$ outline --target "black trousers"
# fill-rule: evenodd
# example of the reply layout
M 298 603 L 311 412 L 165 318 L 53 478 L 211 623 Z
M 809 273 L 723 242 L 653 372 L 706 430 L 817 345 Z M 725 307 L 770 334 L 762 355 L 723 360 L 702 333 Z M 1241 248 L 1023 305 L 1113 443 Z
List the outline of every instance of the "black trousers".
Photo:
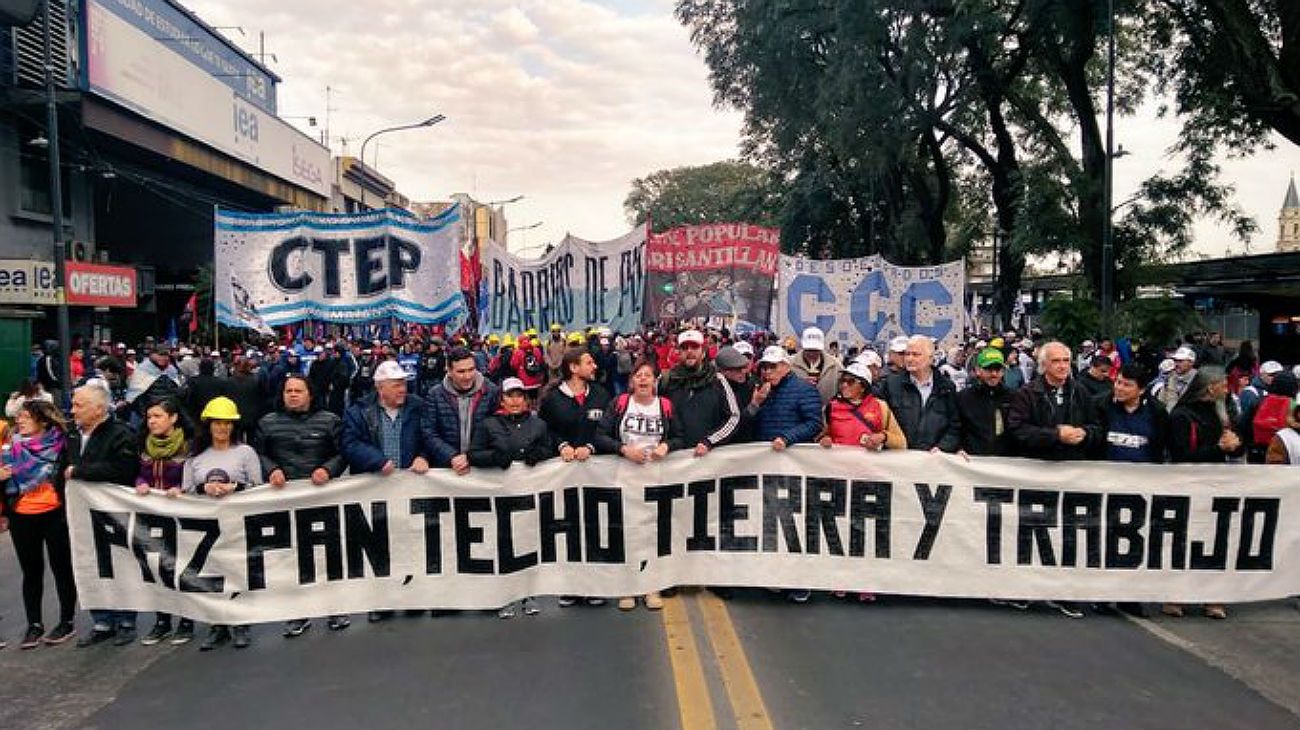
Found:
M 23 576 L 22 589 L 26 617 L 29 624 L 42 623 L 42 608 L 45 572 L 45 559 L 47 553 L 60 605 L 60 622 L 70 622 L 74 619 L 77 596 L 74 578 L 68 529 L 65 511 L 62 507 L 51 512 L 35 515 L 9 514 L 9 530 Z

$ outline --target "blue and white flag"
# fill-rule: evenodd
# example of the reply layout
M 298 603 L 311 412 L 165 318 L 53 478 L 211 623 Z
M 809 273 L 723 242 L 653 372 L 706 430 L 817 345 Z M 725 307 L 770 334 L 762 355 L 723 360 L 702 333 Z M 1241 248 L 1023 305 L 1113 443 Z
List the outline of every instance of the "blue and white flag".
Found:
M 403 211 L 389 209 L 358 214 L 332 214 L 303 211 L 281 214 L 246 214 L 220 210 L 215 221 L 215 279 L 217 318 L 222 324 L 268 332 L 270 327 L 308 320 L 344 324 L 394 317 L 409 322 L 458 326 L 467 314 L 460 286 L 458 255 L 462 230 L 459 207 L 454 206 L 433 219 L 420 220 Z

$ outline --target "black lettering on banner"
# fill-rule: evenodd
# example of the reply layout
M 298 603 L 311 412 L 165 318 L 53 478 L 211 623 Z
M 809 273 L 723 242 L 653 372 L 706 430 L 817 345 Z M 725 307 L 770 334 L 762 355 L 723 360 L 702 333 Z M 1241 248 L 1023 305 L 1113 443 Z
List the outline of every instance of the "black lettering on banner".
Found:
M 523 315 L 520 305 L 520 296 L 517 273 L 513 268 L 508 270 L 507 299 L 509 306 L 507 315 L 506 328 L 516 332 L 524 329 L 522 325 Z
M 806 553 L 812 555 L 821 554 L 821 535 L 826 537 L 827 555 L 844 556 L 844 548 L 836 521 L 836 517 L 845 517 L 847 507 L 847 480 L 841 479 L 810 477 L 806 481 L 807 504 L 805 515 Z
M 1056 565 L 1055 556 L 1051 541 L 1050 529 L 1057 526 L 1058 519 L 1057 508 L 1060 497 L 1059 492 L 1047 490 L 1021 489 L 1018 494 L 1017 565 L 1032 565 L 1034 547 L 1036 546 L 1043 566 L 1051 567 Z
M 128 539 L 127 526 L 130 516 L 127 512 L 107 512 L 91 509 L 90 514 L 92 534 L 96 555 L 99 578 L 114 578 L 111 548 L 115 546 L 128 550 Z
M 374 577 L 389 577 L 391 570 L 391 551 L 389 537 L 389 525 L 387 517 L 387 502 L 377 501 L 370 504 L 371 514 L 369 520 L 360 503 L 343 504 L 348 579 L 357 579 L 366 577 L 365 563 L 369 562 Z
M 224 589 L 224 576 L 199 576 L 220 534 L 220 524 L 216 519 L 194 518 L 178 518 L 180 529 L 187 532 L 201 532 L 203 536 L 193 551 L 190 561 L 182 571 L 179 580 L 179 588 L 182 592 L 205 593 L 221 593 Z
M 562 517 L 557 518 L 555 511 L 555 496 L 554 492 L 539 493 L 539 527 L 541 551 L 541 562 L 546 563 L 556 563 L 558 551 L 556 537 L 563 534 L 566 551 L 566 561 L 571 562 L 583 562 L 580 506 L 578 487 L 568 487 L 563 490 L 563 500 L 564 512 Z
M 684 484 L 678 484 L 650 486 L 644 489 L 644 501 L 656 504 L 656 512 L 657 556 L 662 557 L 672 554 L 673 520 L 673 501 L 684 497 Z M 723 522 L 724 546 L 726 526 Z
M 315 555 L 317 547 L 324 547 L 327 581 L 335 581 L 343 579 L 343 556 L 340 517 L 337 505 L 298 509 L 294 513 L 297 541 L 297 553 L 300 585 L 308 585 L 316 582 L 316 566 Z
M 418 245 L 410 241 L 390 236 L 388 240 L 389 272 L 389 289 L 401 289 L 405 287 L 406 272 L 417 272 L 421 266 L 422 258 L 422 252 Z
M 587 322 L 600 322 L 605 320 L 600 315 L 600 295 L 598 288 L 599 271 L 600 261 L 593 257 L 584 257 L 585 285 L 586 294 L 585 301 L 585 314 Z
M 716 536 L 709 534 L 710 516 L 709 505 L 709 497 L 716 489 L 716 482 L 712 480 L 705 480 L 688 483 L 687 490 L 693 499 L 693 531 L 687 542 L 687 552 L 706 551 L 715 551 L 717 547 L 717 540 Z
M 1211 511 L 1215 513 L 1215 528 L 1212 553 L 1205 554 L 1205 543 L 1199 540 L 1193 541 L 1191 547 L 1190 569 L 1195 570 L 1225 570 L 1227 566 L 1229 542 L 1233 515 L 1240 509 L 1242 499 L 1234 497 L 1215 497 L 1212 501 Z
M 775 552 L 779 550 L 777 530 L 779 524 L 788 552 L 796 554 L 803 552 L 795 518 L 802 510 L 802 477 L 787 475 L 762 475 L 763 501 L 763 529 L 762 548 L 764 552 Z
M 519 327 L 524 330 L 539 327 L 535 320 L 537 300 L 536 281 L 535 273 L 529 270 L 519 271 L 520 283 L 520 293 L 522 297 L 522 320 Z
M 533 511 L 536 507 L 536 496 L 531 494 L 523 495 L 496 497 L 494 501 L 497 526 L 497 565 L 499 574 L 507 575 L 538 565 L 538 553 L 534 551 L 520 555 L 516 554 L 514 548 L 514 524 L 512 518 L 515 513 Z
M 553 275 L 551 270 L 544 266 L 538 270 L 537 275 L 538 304 L 537 306 L 539 323 L 548 323 L 555 319 L 552 306 L 554 296 L 553 285 Z
M 1007 488 L 977 487 L 973 488 L 973 497 L 976 502 L 986 503 L 986 563 L 990 565 L 1001 565 L 1002 504 L 1009 504 L 1014 501 L 1014 490 Z
M 756 475 L 724 477 L 719 484 L 719 519 L 720 549 L 725 552 L 757 552 L 759 547 L 757 536 L 748 535 L 739 537 L 736 533 L 736 522 L 749 520 L 749 506 L 736 503 L 735 496 L 738 491 L 756 490 L 758 486 L 758 479 Z
M 410 503 L 410 514 L 415 515 L 422 515 L 424 524 L 425 560 L 425 574 L 430 575 L 442 574 L 441 531 L 440 515 L 450 511 L 450 499 L 443 496 L 435 498 L 413 498 Z
M 866 533 L 865 522 L 869 519 L 874 522 L 875 536 L 875 547 L 874 554 L 876 558 L 889 559 L 891 552 L 891 512 L 892 484 L 888 482 L 855 480 L 850 483 L 849 498 L 850 557 L 864 557 L 866 550 Z
M 493 560 L 471 557 L 474 545 L 484 542 L 484 528 L 471 526 L 470 516 L 475 513 L 491 512 L 491 500 L 485 497 L 464 497 L 454 499 L 455 535 L 458 573 L 473 575 L 491 575 L 494 571 Z
M 154 553 L 158 554 L 158 580 L 169 589 L 175 589 L 175 570 L 177 546 L 177 534 L 175 521 L 172 517 L 136 512 L 132 532 L 132 550 L 140 567 L 142 580 L 147 583 L 154 583 L 155 579 L 149 564 L 149 554 Z
M 915 488 L 922 507 L 925 520 L 923 529 L 913 556 L 913 560 L 928 560 L 941 525 L 953 488 L 949 485 L 940 484 L 932 491 L 930 485 L 925 483 L 916 483 Z
M 300 237 L 294 237 L 283 241 L 275 246 L 271 253 L 269 260 L 269 272 L 272 282 L 280 289 L 290 292 L 296 292 L 306 288 L 312 283 L 313 279 L 305 270 L 296 276 L 289 273 L 288 268 L 288 259 L 292 253 L 308 249 L 311 245 L 308 240 Z
M 1170 567 L 1176 569 L 1185 569 L 1187 556 L 1188 524 L 1190 509 L 1190 498 L 1185 496 L 1154 495 L 1151 500 L 1150 528 L 1148 538 L 1148 549 L 1147 568 L 1155 570 L 1163 567 L 1162 554 L 1166 535 L 1171 537 L 1171 554 Z
M 559 260 L 562 265 L 562 276 L 563 284 L 562 293 L 558 303 L 561 307 L 564 322 L 572 322 L 576 317 L 576 304 L 574 300 L 573 285 L 573 280 L 575 264 L 575 258 L 572 253 L 567 253 Z
M 625 559 L 625 550 L 622 495 L 621 489 L 610 487 L 583 487 L 582 492 L 583 507 L 582 512 L 586 552 L 586 561 L 592 563 L 622 563 Z M 602 531 L 601 508 L 603 504 L 608 518 L 603 524 L 606 529 Z
M 1142 566 L 1145 553 L 1145 542 L 1142 532 L 1147 513 L 1147 502 L 1142 496 L 1129 494 L 1109 494 L 1106 501 L 1106 569 L 1136 569 Z
M 348 248 L 349 244 L 347 240 L 312 239 L 311 247 L 322 254 L 325 282 L 324 286 L 325 296 L 333 298 L 341 296 L 341 280 L 339 266 L 340 255 Z
M 1061 510 L 1062 534 L 1061 566 L 1078 567 L 1078 532 L 1084 532 L 1085 559 L 1087 568 L 1101 568 L 1102 522 L 1101 518 L 1103 495 L 1099 493 L 1065 492 L 1062 497 Z
M 1280 508 L 1280 500 L 1275 498 L 1246 498 L 1242 512 L 1242 525 L 1236 565 L 1236 569 L 1241 571 L 1272 570 L 1275 538 Z M 1261 530 L 1259 550 L 1256 554 L 1251 552 L 1258 520 L 1262 516 L 1264 523 Z
M 507 301 L 505 285 L 503 281 L 504 268 L 499 260 L 494 259 L 492 263 L 490 324 L 493 331 L 500 331 L 505 327 L 504 314 L 504 306 Z
M 244 521 L 247 547 L 248 590 L 260 590 L 266 588 L 265 562 L 265 553 L 270 550 L 289 549 L 292 543 L 290 514 L 287 510 L 246 516 Z
M 384 262 L 382 254 L 380 258 L 375 258 L 374 252 L 386 249 L 386 240 L 384 236 L 378 238 L 358 239 L 354 241 L 354 263 L 357 292 L 358 296 L 369 296 L 384 291 L 388 284 L 387 276 L 383 273 L 384 269 Z M 375 272 L 380 272 L 379 276 L 375 276 Z

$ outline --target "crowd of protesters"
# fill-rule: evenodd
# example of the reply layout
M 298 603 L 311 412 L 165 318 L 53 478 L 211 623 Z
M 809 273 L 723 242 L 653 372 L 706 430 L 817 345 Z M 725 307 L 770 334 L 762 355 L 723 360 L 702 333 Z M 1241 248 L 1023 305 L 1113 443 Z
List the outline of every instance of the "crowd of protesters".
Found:
M 74 389 L 65 403 L 54 342 L 33 348 L 31 379 L 9 397 L 5 413 L 11 424 L 0 469 L 5 492 L 3 515 L 20 565 L 27 627 L 20 647 L 59 644 L 75 637 L 76 592 L 63 496 L 68 479 L 131 485 L 142 495 L 194 494 L 217 500 L 263 483 L 277 489 L 298 478 L 320 485 L 343 475 L 443 469 L 459 474 L 557 459 L 570 463 L 609 453 L 640 464 L 686 449 L 699 458 L 726 444 L 762 442 L 779 451 L 795 444 L 837 445 L 874 451 L 908 449 L 965 455 L 1132 462 L 1300 464 L 1299 369 L 1259 359 L 1246 341 L 1232 357 L 1215 333 L 1162 348 L 1132 342 L 1084 341 L 1076 350 L 1037 333 L 970 334 L 965 344 L 939 353 L 928 336 L 897 337 L 881 349 L 832 341 L 815 326 L 794 335 L 733 336 L 724 329 L 663 326 L 628 335 L 599 330 L 568 333 L 553 325 L 544 336 L 532 331 L 500 337 L 411 335 L 386 342 L 330 338 L 256 342 L 221 350 L 149 341 L 130 348 L 123 343 L 73 348 Z M 135 612 L 95 610 L 77 645 L 187 643 L 196 636 L 193 620 L 158 613 L 147 633 L 137 638 Z M 200 649 L 250 645 L 248 626 L 210 626 Z M 41 611 L 47 560 L 59 601 L 58 621 L 47 631 Z M 619 609 L 662 607 L 658 593 L 617 599 Z M 500 609 L 501 618 L 537 614 L 539 603 L 532 597 Z M 283 636 L 298 637 L 313 624 L 308 616 L 285 623 Z M 604 604 L 606 597 L 560 596 L 560 606 Z M 1074 619 L 1084 615 L 1083 605 L 1050 601 L 1049 606 Z M 338 632 L 351 625 L 348 616 L 330 616 L 325 625 Z M 1206 617 L 1226 618 L 1224 605 L 1206 605 Z M 793 589 L 785 595 L 802 604 L 811 592 Z M 1163 613 L 1180 617 L 1185 607 L 1166 603 Z M 371 622 L 388 620 L 393 611 L 371 611 Z

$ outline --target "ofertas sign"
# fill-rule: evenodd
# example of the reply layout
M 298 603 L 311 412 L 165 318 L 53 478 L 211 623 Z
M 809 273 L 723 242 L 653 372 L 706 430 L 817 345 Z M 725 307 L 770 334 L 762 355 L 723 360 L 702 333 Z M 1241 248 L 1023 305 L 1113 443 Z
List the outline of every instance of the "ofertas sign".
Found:
M 68 304 L 75 305 L 122 307 L 133 307 L 137 306 L 136 285 L 136 269 L 128 267 L 99 265 L 70 261 L 66 265 L 66 296 Z

